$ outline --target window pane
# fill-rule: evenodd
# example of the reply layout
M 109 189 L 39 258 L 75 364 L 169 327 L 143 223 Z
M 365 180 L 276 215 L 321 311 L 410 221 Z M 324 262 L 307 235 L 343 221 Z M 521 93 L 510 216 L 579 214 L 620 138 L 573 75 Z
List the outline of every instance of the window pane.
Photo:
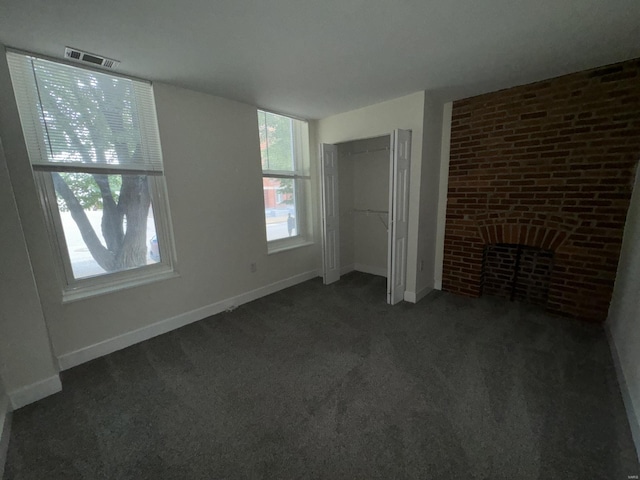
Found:
M 144 164 L 142 139 L 139 124 L 138 98 L 132 80 L 39 59 L 31 59 L 34 77 L 36 81 L 39 101 L 38 109 L 49 162 L 80 162 L 94 164 L 123 165 L 134 165 L 147 168 Z
M 296 214 L 295 180 L 284 178 L 263 178 L 263 184 L 267 238 L 268 241 L 295 236 L 299 235 Z
M 294 163 L 292 125 L 292 119 L 279 115 L 262 111 L 258 111 L 260 146 L 263 170 L 271 170 L 294 171 Z
M 260 148 L 262 168 L 264 170 L 270 169 L 269 168 L 268 150 L 267 141 L 266 112 L 262 111 L 258 111 L 258 120 L 259 134 Z
M 161 258 L 157 240 L 148 178 L 144 175 L 116 175 L 56 172 L 51 174 L 56 192 L 62 225 L 74 278 L 83 278 L 137 268 L 159 262 Z

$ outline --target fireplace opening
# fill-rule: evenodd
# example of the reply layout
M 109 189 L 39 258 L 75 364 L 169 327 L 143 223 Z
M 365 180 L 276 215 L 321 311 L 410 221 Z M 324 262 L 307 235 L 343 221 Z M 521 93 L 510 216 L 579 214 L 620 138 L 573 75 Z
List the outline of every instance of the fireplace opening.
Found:
M 485 246 L 483 261 L 482 294 L 496 296 L 543 306 L 547 304 L 550 280 L 553 263 L 553 251 L 517 244 L 498 243 Z

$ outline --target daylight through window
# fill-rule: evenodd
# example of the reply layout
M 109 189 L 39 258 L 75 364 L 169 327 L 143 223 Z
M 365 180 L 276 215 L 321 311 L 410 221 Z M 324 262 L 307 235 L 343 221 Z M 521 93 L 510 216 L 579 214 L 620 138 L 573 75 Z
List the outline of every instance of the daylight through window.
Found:
M 9 65 L 30 159 L 46 210 L 52 240 L 59 249 L 61 265 L 70 290 L 152 276 L 172 269 L 172 245 L 161 154 L 152 88 L 149 83 L 50 61 L 14 52 L 7 52 Z
M 271 243 L 286 244 L 289 238 L 292 243 L 303 241 L 306 233 L 306 224 L 304 199 L 309 179 L 305 166 L 305 151 L 307 143 L 307 126 L 305 122 L 265 111 L 258 111 L 258 118 L 261 158 L 262 162 L 266 233 L 267 241 Z

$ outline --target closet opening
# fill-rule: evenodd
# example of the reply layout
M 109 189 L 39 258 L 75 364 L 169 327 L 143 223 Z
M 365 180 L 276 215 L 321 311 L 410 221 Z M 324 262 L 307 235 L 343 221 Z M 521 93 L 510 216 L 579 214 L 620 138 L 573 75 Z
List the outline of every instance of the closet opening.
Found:
M 340 273 L 343 275 L 353 270 L 380 276 L 387 277 L 388 232 L 389 214 L 390 135 L 338 144 L 339 207 L 340 217 Z
M 328 284 L 338 280 L 340 276 L 355 270 L 387 278 L 387 303 L 396 304 L 403 299 L 406 282 L 406 260 L 410 143 L 411 135 L 409 131 L 397 130 L 390 134 L 371 138 L 354 140 L 333 145 L 322 144 L 322 163 L 324 283 Z

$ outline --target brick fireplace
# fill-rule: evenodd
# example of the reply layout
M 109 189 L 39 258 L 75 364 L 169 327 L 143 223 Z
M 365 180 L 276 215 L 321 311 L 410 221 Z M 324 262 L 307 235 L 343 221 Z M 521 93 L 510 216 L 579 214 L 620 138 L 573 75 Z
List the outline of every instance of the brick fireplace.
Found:
M 548 263 L 546 279 L 536 278 L 542 290 L 528 299 L 514 293 L 513 298 L 544 304 L 550 312 L 597 322 L 605 321 L 612 293 L 636 164 L 640 158 L 640 58 L 626 62 L 454 102 L 453 108 L 443 281 L 444 290 L 467 296 L 512 292 L 513 285 L 499 285 L 499 279 L 509 275 L 485 272 L 488 256 L 506 268 L 509 249 L 530 254 L 542 251 L 541 264 L 530 268 L 542 274 L 543 263 Z
M 527 246 L 520 244 L 488 244 L 485 248 L 483 264 L 482 294 L 498 296 L 505 298 L 546 306 L 548 299 L 549 286 L 553 264 L 553 252 L 539 248 Z

